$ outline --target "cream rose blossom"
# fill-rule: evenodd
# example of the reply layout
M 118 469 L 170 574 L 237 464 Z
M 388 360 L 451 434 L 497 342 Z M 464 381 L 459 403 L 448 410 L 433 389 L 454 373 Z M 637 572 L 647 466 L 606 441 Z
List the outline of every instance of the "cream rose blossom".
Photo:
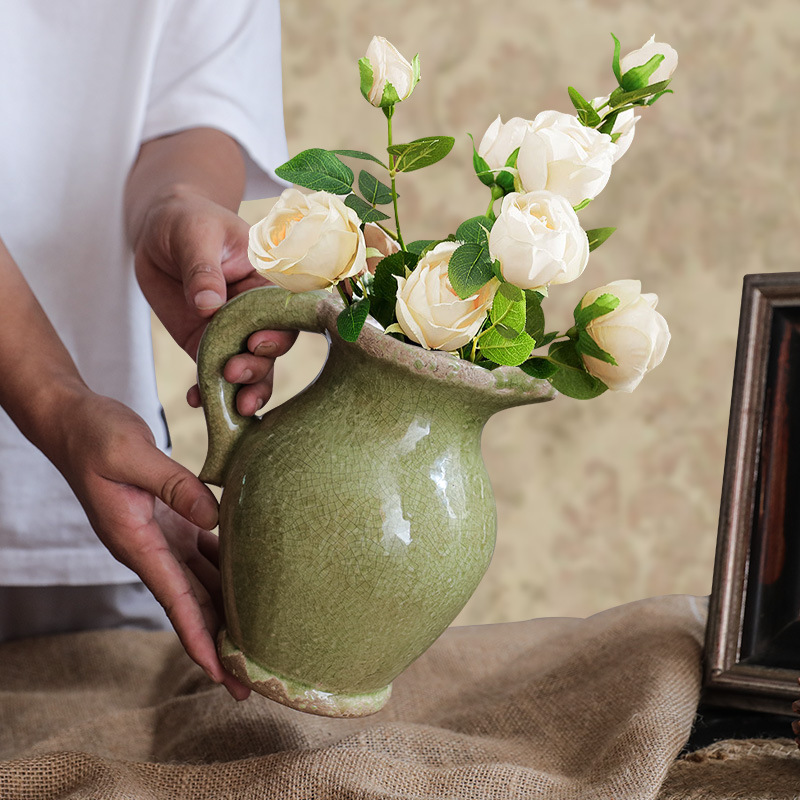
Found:
M 588 239 L 572 206 L 563 196 L 547 191 L 536 191 L 523 194 L 510 192 L 503 200 L 501 211 L 489 234 L 489 250 L 491 258 L 500 262 L 500 269 L 505 280 L 523 289 L 531 289 L 552 284 L 562 284 L 575 280 L 585 269 L 589 255 Z
M 521 144 L 526 133 L 533 129 L 533 122 L 519 117 L 514 117 L 503 123 L 499 114 L 486 131 L 477 149 L 478 154 L 483 158 L 491 169 L 502 169 L 506 164 L 510 156 Z
M 251 263 L 258 273 L 284 289 L 294 292 L 302 292 L 331 287 L 343 279 L 357 275 L 366 270 L 366 248 L 358 215 L 336 196 L 325 192 L 304 193 L 290 187 L 284 191 L 267 216 L 250 228 L 248 255 Z
M 629 53 L 620 59 L 620 68 L 622 75 L 631 69 L 644 64 L 656 55 L 663 55 L 664 59 L 648 79 L 648 86 L 671 78 L 678 65 L 678 53 L 668 44 L 655 41 L 654 34 L 642 47 Z
M 442 242 L 422 257 L 408 278 L 397 277 L 396 314 L 398 323 L 406 335 L 424 348 L 451 351 L 456 350 L 471 341 L 480 329 L 492 304 L 498 283 L 494 278 L 476 294 L 464 299 L 459 298 L 453 289 L 448 278 L 448 268 L 450 257 L 461 244 L 457 242 Z
M 404 100 L 410 95 L 419 76 L 415 74 L 414 67 L 397 49 L 393 44 L 383 37 L 374 36 L 368 46 L 365 57 L 372 71 L 372 84 L 367 94 L 367 98 L 372 105 L 378 107 L 382 105 L 385 88 L 387 84 L 391 84 L 400 100 Z
M 517 167 L 520 181 L 527 192 L 545 189 L 564 196 L 574 207 L 586 199 L 592 199 L 600 193 L 609 180 L 617 148 L 608 135 L 582 125 L 575 116 L 551 110 L 542 112 L 534 119 L 532 129 L 526 133 L 523 139 L 517 161 Z
M 610 312 L 587 323 L 586 330 L 599 347 L 610 354 L 618 364 L 614 365 L 586 355 L 581 356 L 587 370 L 614 391 L 631 392 L 640 382 L 645 374 L 662 362 L 671 338 L 667 323 L 663 316 L 655 310 L 658 298 L 655 294 L 642 294 L 639 280 L 618 280 L 588 292 L 581 300 L 581 307 L 586 307 L 606 292 L 619 298 L 619 305 Z

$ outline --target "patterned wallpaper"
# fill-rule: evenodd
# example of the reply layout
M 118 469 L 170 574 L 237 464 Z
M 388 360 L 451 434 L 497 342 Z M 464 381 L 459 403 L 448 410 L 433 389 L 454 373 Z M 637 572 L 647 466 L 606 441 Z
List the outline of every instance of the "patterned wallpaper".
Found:
M 795 270 L 800 249 L 800 159 L 796 145 L 799 122 L 796 56 L 800 49 L 800 4 L 793 0 L 763 0 L 757 4 L 598 0 L 566 0 L 558 3 L 394 0 L 284 0 L 282 4 L 285 111 L 290 153 L 312 146 L 378 150 L 384 145 L 384 119 L 360 97 L 356 63 L 374 33 L 386 36 L 405 54 L 421 53 L 423 78 L 412 98 L 397 108 L 395 142 L 441 132 L 456 136 L 456 146 L 445 162 L 399 180 L 405 238 L 433 238 L 453 230 L 460 220 L 484 211 L 487 192 L 472 175 L 469 132 L 478 139 L 496 115 L 532 117 L 543 109 L 571 110 L 565 87 L 572 84 L 588 97 L 608 92 L 613 31 L 627 52 L 653 35 L 677 48 L 681 60 L 673 82 L 674 91 L 642 116 L 632 148 L 616 166 L 608 187 L 580 216 L 586 227 L 617 225 L 619 231 L 593 255 L 580 281 L 553 290 L 546 306 L 549 328 L 568 327 L 572 308 L 585 290 L 622 277 L 641 279 L 645 291 L 656 292 L 674 338 L 665 360 L 630 396 L 611 393 L 586 403 L 562 397 L 549 404 L 506 411 L 489 421 L 482 446 L 498 504 L 498 541 L 492 567 L 458 621 L 469 624 L 554 615 L 584 615 L 637 598 L 666 593 L 707 594 L 710 590 L 742 279 L 745 273 Z M 183 394 L 193 368 L 156 332 L 162 391 L 176 442 L 176 456 L 196 469 L 204 449 L 201 415 L 183 407 Z M 306 334 L 278 370 L 278 399 L 283 399 L 313 377 L 324 345 Z M 242 210 L 252 222 L 264 215 L 269 203 L 254 203 Z

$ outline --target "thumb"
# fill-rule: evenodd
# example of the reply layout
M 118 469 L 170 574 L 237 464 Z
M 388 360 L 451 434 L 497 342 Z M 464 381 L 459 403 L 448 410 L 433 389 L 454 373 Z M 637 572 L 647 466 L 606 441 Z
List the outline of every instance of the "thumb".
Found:
M 133 473 L 140 477 L 136 484 L 142 489 L 159 498 L 168 506 L 185 519 L 206 530 L 214 528 L 218 522 L 218 507 L 216 499 L 209 489 L 190 471 L 153 446 L 141 459 L 137 465 L 135 455 L 132 459 Z
M 238 231 L 234 232 L 228 230 L 232 223 L 217 217 L 206 218 L 201 220 L 196 219 L 181 227 L 173 242 L 174 253 L 183 286 L 186 302 L 202 316 L 209 316 L 226 302 L 227 296 L 227 283 L 221 263 L 228 255 L 229 241 L 238 239 Z

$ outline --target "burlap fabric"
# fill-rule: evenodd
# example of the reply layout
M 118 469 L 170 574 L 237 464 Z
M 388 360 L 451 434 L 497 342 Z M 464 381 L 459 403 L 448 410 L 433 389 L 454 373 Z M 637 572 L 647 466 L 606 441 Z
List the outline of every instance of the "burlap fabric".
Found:
M 542 619 L 521 623 L 451 629 L 395 683 L 393 699 L 381 713 L 361 720 L 330 720 L 296 712 L 256 696 L 238 705 L 189 661 L 171 634 L 117 631 L 75 634 L 6 643 L 0 649 L 0 796 L 5 800 L 67 798 L 118 800 L 178 800 L 280 798 L 370 800 L 374 798 L 607 798 L 639 800 L 656 797 L 691 728 L 698 697 L 705 604 L 693 597 L 675 596 L 640 601 L 585 619 Z M 663 798 L 677 797 L 699 762 L 677 762 L 682 769 L 667 781 Z

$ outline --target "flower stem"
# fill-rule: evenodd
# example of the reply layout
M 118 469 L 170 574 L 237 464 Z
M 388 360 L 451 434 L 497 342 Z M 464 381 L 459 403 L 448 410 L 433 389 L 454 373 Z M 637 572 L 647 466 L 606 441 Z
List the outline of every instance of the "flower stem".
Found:
M 396 182 L 395 159 L 391 152 L 389 155 L 389 170 L 391 182 L 391 189 L 395 220 L 397 232 L 397 240 L 402 250 L 406 250 L 402 236 L 399 219 L 396 186 Z M 388 146 L 391 147 L 392 143 L 392 118 L 394 111 L 394 105 L 384 109 L 387 121 Z
M 351 301 L 341 283 L 340 281 L 336 285 L 340 295 L 342 298 L 346 306 L 351 305 Z

